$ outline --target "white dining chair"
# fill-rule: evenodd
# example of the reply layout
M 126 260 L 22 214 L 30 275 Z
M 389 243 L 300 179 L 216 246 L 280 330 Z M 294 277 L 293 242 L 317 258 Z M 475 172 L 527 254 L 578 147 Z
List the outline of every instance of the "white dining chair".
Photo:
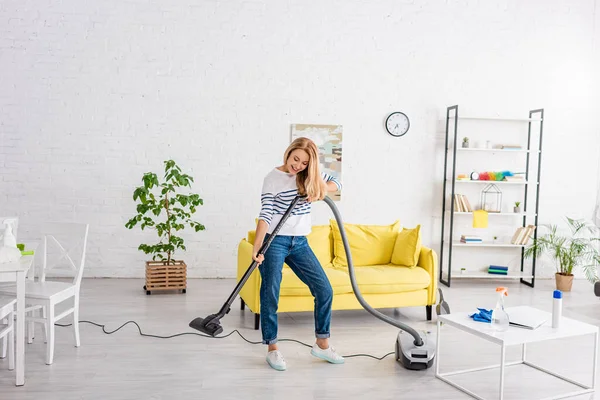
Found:
M 14 370 L 15 366 L 14 335 L 14 321 L 16 298 L 0 297 L 0 320 L 5 324 L 0 326 L 0 337 L 2 345 L 1 358 L 6 358 L 8 354 L 9 370 Z
M 48 230 L 42 232 L 43 245 L 42 250 L 42 264 L 38 273 L 34 280 L 27 280 L 25 286 L 26 320 L 28 328 L 28 342 L 32 343 L 34 323 L 43 324 L 45 341 L 47 343 L 46 364 L 51 366 L 54 358 L 55 336 L 55 322 L 73 314 L 73 331 L 76 347 L 80 347 L 79 320 L 79 299 L 80 289 L 85 263 L 89 224 L 60 223 L 51 225 Z M 56 305 L 73 298 L 73 305 L 66 310 L 56 315 Z M 8 287 L 0 287 L 0 295 L 16 296 L 16 286 L 12 285 Z M 53 275 L 52 278 L 65 277 L 60 273 L 66 269 L 72 279 L 69 283 L 62 280 L 48 280 L 49 275 Z

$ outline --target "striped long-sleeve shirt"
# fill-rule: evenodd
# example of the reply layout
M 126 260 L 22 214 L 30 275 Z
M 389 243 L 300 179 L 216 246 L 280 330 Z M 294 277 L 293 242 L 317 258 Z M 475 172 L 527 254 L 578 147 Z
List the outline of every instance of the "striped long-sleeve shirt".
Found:
M 272 233 L 293 200 L 298 194 L 296 182 L 296 175 L 287 173 L 275 168 L 264 178 L 261 196 L 261 207 L 259 218 L 263 220 L 269 224 L 268 233 Z M 311 231 L 311 220 L 310 216 L 311 208 L 311 203 L 301 199 L 297 204 L 278 234 L 288 236 L 307 236 Z M 341 183 L 331 175 L 325 173 L 321 173 L 322 177 L 326 182 L 333 181 L 340 190 L 341 188 Z

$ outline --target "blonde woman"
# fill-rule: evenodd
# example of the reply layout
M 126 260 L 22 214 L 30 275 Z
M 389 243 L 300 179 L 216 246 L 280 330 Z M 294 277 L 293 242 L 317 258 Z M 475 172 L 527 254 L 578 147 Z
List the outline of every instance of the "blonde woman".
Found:
M 252 258 L 258 263 L 262 279 L 260 291 L 260 319 L 262 334 L 262 343 L 268 345 L 267 362 L 272 368 L 281 371 L 286 370 L 286 363 L 277 345 L 278 320 L 277 315 L 282 270 L 284 261 L 308 287 L 315 298 L 315 307 L 314 312 L 316 343 L 312 346 L 311 354 L 332 363 L 340 364 L 345 361 L 329 344 L 331 311 L 333 292 L 329 281 L 322 267 L 307 242 L 306 236 L 311 232 L 311 202 L 323 199 L 328 192 L 334 192 L 341 188 L 341 184 L 332 176 L 320 172 L 318 150 L 314 142 L 306 138 L 298 138 L 291 143 L 284 153 L 283 164 L 270 171 L 264 179 L 261 198 L 262 205 L 258 220 Z M 272 233 L 292 201 L 297 195 L 306 196 L 306 200 L 300 200 L 264 255 L 256 255 L 264 241 Z

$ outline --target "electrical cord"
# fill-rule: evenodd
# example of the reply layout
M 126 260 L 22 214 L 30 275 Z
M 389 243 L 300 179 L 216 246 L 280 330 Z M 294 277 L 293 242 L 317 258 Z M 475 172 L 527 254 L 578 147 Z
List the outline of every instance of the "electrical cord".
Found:
M 106 331 L 106 326 L 92 321 L 81 320 L 80 323 L 87 323 L 101 328 L 104 333 L 109 335 L 115 333 L 124 327 L 129 324 L 133 324 L 137 327 L 138 331 L 141 336 L 162 339 L 170 339 L 176 337 L 188 335 L 194 335 L 212 339 L 223 339 L 228 337 L 235 333 L 236 333 L 246 342 L 253 345 L 262 344 L 262 341 L 255 342 L 247 339 L 236 329 L 225 335 L 215 337 L 200 333 L 192 332 L 187 332 L 179 333 L 167 336 L 162 336 L 143 333 L 141 328 L 137 322 L 131 320 L 124 323 L 117 328 L 111 331 Z M 395 352 L 390 352 L 381 357 L 377 357 L 369 354 L 357 354 L 343 355 L 344 358 L 363 357 L 369 357 L 380 361 L 394 353 Z M 298 340 L 292 339 L 279 339 L 280 342 L 294 342 L 309 348 L 313 346 Z M 55 326 L 64 327 L 72 326 L 72 324 L 55 324 Z

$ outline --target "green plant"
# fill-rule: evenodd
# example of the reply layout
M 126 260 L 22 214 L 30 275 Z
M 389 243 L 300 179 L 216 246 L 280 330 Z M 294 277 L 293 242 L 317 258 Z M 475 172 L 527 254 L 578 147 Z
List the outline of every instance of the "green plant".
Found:
M 155 229 L 159 238 L 159 244 L 140 244 L 138 248 L 146 254 L 153 254 L 152 260 L 158 259 L 169 264 L 173 263 L 172 255 L 178 249 L 187 250 L 183 239 L 173 233 L 184 229 L 187 224 L 197 232 L 206 229 L 204 225 L 191 219 L 192 215 L 196 212 L 198 206 L 203 205 L 203 201 L 198 194 L 187 194 L 177 193 L 178 189 L 185 187 L 191 188 L 193 177 L 182 173 L 181 169 L 172 159 L 164 162 L 165 169 L 164 182 L 159 182 L 157 175 L 151 172 L 145 173 L 142 178 L 143 186 L 137 187 L 133 192 L 133 201 L 140 201 L 136 208 L 138 214 L 131 218 L 125 225 L 130 230 L 139 223 L 142 230 L 147 227 Z M 158 194 L 154 194 L 154 190 L 160 190 Z
M 515 203 L 515 207 L 519 207 L 521 203 L 520 201 L 516 201 Z
M 464 137 L 463 140 L 463 142 L 467 142 L 468 143 L 469 142 L 469 138 L 468 137 Z
M 557 225 L 550 225 L 546 224 L 541 226 L 547 229 L 548 233 L 534 239 L 532 243 L 525 249 L 524 256 L 528 258 L 535 256 L 538 257 L 544 253 L 553 258 L 556 263 L 557 273 L 563 275 L 572 275 L 574 267 L 581 267 L 584 271 L 587 279 L 593 283 L 598 281 L 597 268 L 600 263 L 600 254 L 597 247 L 600 240 L 598 228 L 592 224 L 581 220 L 577 220 L 566 217 L 567 223 L 569 230 L 566 232 L 559 232 Z

